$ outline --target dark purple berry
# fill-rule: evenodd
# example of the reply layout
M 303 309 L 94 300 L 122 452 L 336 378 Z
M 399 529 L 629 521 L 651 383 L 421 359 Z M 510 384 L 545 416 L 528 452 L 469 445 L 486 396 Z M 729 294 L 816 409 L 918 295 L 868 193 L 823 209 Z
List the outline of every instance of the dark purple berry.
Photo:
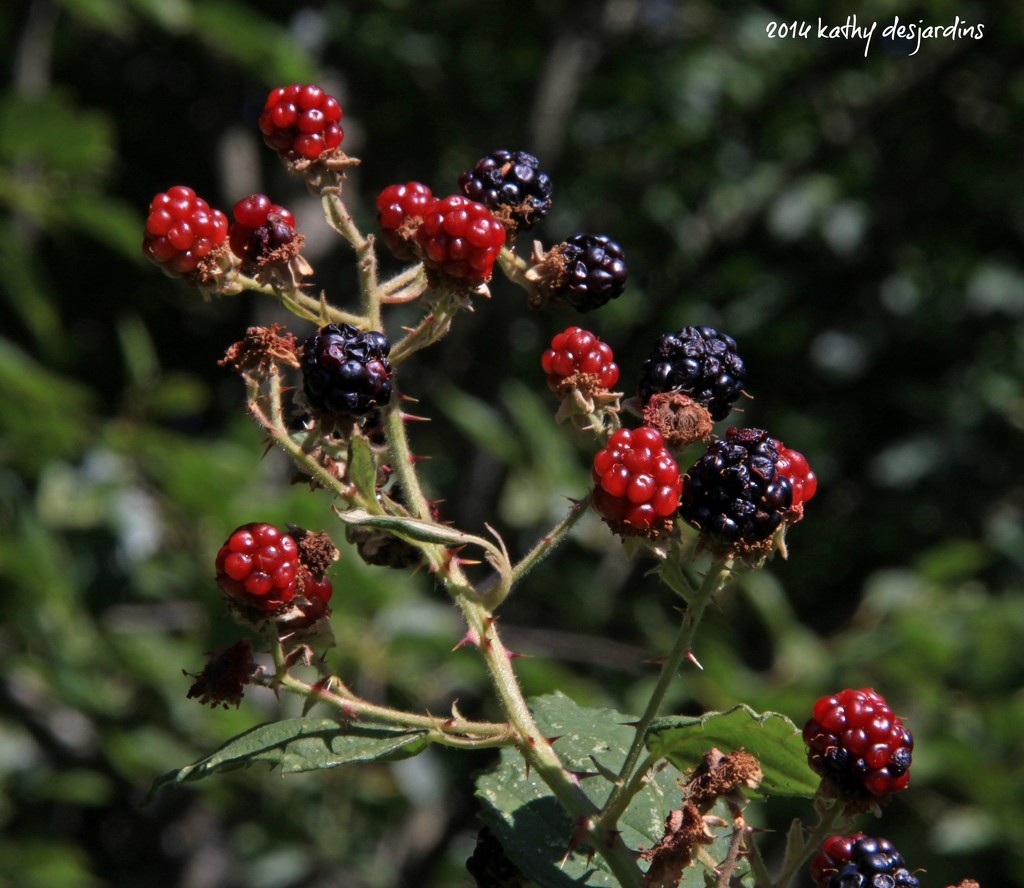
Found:
M 390 343 L 384 335 L 376 331 L 362 332 L 348 324 L 329 324 L 306 340 L 303 348 L 302 363 L 305 393 L 311 407 L 317 412 L 336 415 L 364 416 L 389 403 L 392 391 L 392 368 L 387 356 L 390 351 Z
M 640 397 L 645 403 L 653 394 L 679 390 L 707 408 L 712 418 L 717 421 L 728 415 L 732 404 L 741 395 L 746 376 L 744 364 L 736 351 L 736 343 L 731 337 L 707 326 L 701 327 L 687 326 L 677 333 L 664 334 L 657 342 L 642 367 L 639 388 Z
M 552 184 L 549 176 L 538 169 L 538 158 L 524 151 L 498 150 L 478 161 L 472 169 L 462 173 L 458 181 L 460 192 L 470 199 L 482 204 L 519 230 L 530 228 L 546 216 L 552 205 Z
M 578 234 L 560 245 L 564 270 L 554 290 L 560 298 L 580 312 L 586 312 L 602 306 L 621 295 L 625 288 L 628 272 L 622 247 L 605 235 Z

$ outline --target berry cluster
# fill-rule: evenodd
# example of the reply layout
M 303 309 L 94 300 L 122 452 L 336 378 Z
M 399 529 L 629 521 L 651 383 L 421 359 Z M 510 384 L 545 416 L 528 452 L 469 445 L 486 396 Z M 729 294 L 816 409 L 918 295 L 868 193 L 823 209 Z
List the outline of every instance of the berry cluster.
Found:
M 506 238 L 505 228 L 485 206 L 460 195 L 453 195 L 437 200 L 428 207 L 416 233 L 417 242 L 425 264 L 449 277 L 470 282 L 481 282 L 488 279 Z
M 288 160 L 296 157 L 315 160 L 325 152 L 337 148 L 343 140 L 343 130 L 340 123 L 343 113 L 338 101 L 316 85 L 291 84 L 270 91 L 258 124 L 266 144 Z
M 411 259 L 415 257 L 415 253 L 409 242 L 426 213 L 435 202 L 433 194 L 427 186 L 417 182 L 391 185 L 382 190 L 377 198 L 378 222 L 384 241 L 396 258 Z
M 238 201 L 233 208 L 234 222 L 229 229 L 229 241 L 232 252 L 241 259 L 244 271 L 259 265 L 279 250 L 292 244 L 295 239 L 295 219 L 290 210 L 270 202 L 270 198 L 262 194 L 254 194 Z
M 792 490 L 789 481 L 776 470 L 778 453 L 772 440 L 764 430 L 729 428 L 724 439 L 711 442 L 704 456 L 697 460 L 686 475 L 679 514 L 720 545 L 755 544 L 770 539 L 781 525 L 785 514 L 792 502 Z
M 580 312 L 586 312 L 602 306 L 620 295 L 625 289 L 628 273 L 622 248 L 614 241 L 604 235 L 577 234 L 555 248 L 562 270 L 556 279 L 555 292 L 558 297 Z
M 808 749 L 808 761 L 813 770 L 827 781 L 831 790 L 840 795 L 854 798 L 867 795 L 873 797 L 886 796 L 905 788 L 909 784 L 913 745 L 912 735 L 879 694 L 869 688 L 844 690 L 836 694 L 820 698 L 813 707 L 813 715 L 804 726 L 803 737 Z
M 237 528 L 222 546 L 216 557 L 216 577 L 219 588 L 234 600 L 259 611 L 270 612 L 278 611 L 292 600 L 296 592 L 299 566 L 298 547 L 294 538 L 268 523 L 250 523 Z
M 812 861 L 810 867 L 811 878 L 819 888 L 919 888 L 921 881 L 907 869 L 901 856 L 889 840 L 882 838 L 871 838 L 859 832 L 848 836 L 832 836 L 823 843 L 820 851 Z
M 515 230 L 523 230 L 531 227 L 547 215 L 552 205 L 552 184 L 548 175 L 539 170 L 539 161 L 535 156 L 523 151 L 498 150 L 479 160 L 472 169 L 462 173 L 458 181 L 459 190 L 468 198 L 482 204 L 497 214 Z
M 665 448 L 663 436 L 653 428 L 644 426 L 636 429 L 621 428 L 610 436 L 604 448 L 595 455 L 592 470 L 594 507 L 617 532 L 629 534 L 657 533 L 660 525 L 666 523 L 678 508 L 682 486 L 682 479 L 677 463 Z
M 213 209 L 189 187 L 179 185 L 155 196 L 150 204 L 144 230 L 143 251 L 148 258 L 172 275 L 184 275 L 195 271 L 200 262 L 225 240 L 228 233 L 228 220 L 220 210 Z
M 328 324 L 304 342 L 301 361 L 305 393 L 310 406 L 319 413 L 340 416 L 364 416 L 387 404 L 392 394 L 392 367 L 387 358 L 391 347 L 389 340 L 380 332 L 373 331 L 363 332 L 348 324 Z
M 618 381 L 619 371 L 610 346 L 598 339 L 594 334 L 579 327 L 571 326 L 552 338 L 549 349 L 542 355 L 541 364 L 546 374 L 549 387 L 556 392 L 568 385 L 579 385 L 586 378 L 594 382 L 586 387 L 609 389 Z
M 714 420 L 721 420 L 729 413 L 732 403 L 740 397 L 746 377 L 744 363 L 737 353 L 735 341 L 729 336 L 707 326 L 701 327 L 688 326 L 677 333 L 664 334 L 657 342 L 641 369 L 639 392 L 641 399 L 647 401 L 653 394 L 674 391 L 682 392 L 707 409 Z

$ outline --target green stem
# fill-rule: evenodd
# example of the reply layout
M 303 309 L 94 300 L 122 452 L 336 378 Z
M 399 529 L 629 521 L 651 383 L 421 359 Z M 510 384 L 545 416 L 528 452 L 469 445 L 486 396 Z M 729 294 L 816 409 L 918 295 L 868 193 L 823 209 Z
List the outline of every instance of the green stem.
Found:
M 639 786 L 634 779 L 634 771 L 644 746 L 647 731 L 660 709 L 670 685 L 675 678 L 682 660 L 692 649 L 692 643 L 698 626 L 708 604 L 725 583 L 731 574 L 733 562 L 731 556 L 711 564 L 701 585 L 687 607 L 673 646 L 664 663 L 657 683 L 643 714 L 637 724 L 634 739 L 619 774 L 619 780 L 606 803 L 601 819 L 610 827 L 614 827 L 631 800 L 626 789 Z
M 526 272 L 530 267 L 530 263 L 507 246 L 502 248 L 498 260 L 504 274 L 510 281 L 528 291 L 533 290 L 533 283 L 526 278 Z
M 826 803 L 819 799 L 815 805 L 819 819 L 813 831 L 798 849 L 788 848 L 781 872 L 775 881 L 773 888 L 788 888 L 798 872 L 821 845 L 833 832 L 844 811 L 844 805 L 833 800 L 827 808 Z
M 328 224 L 352 245 L 357 255 L 357 270 L 367 323 L 373 329 L 378 330 L 382 329 L 381 306 L 374 239 L 363 235 L 358 229 L 343 200 L 340 186 L 329 186 L 320 189 L 321 201 Z

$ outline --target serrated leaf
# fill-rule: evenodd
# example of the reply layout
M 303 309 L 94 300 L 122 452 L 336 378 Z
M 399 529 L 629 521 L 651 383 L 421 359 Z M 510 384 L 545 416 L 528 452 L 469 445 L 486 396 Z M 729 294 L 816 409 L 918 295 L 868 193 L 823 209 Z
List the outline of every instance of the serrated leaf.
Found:
M 368 442 L 363 438 L 354 435 L 350 443 L 348 471 L 348 476 L 366 502 L 375 502 L 376 492 L 376 467 L 375 460 Z
M 335 767 L 348 763 L 402 758 L 417 754 L 430 744 L 424 732 L 366 725 L 345 725 L 331 719 L 317 718 L 294 718 L 258 726 L 233 738 L 209 755 L 181 768 L 158 777 L 150 788 L 149 799 L 165 785 L 199 780 L 220 772 L 251 766 L 259 761 L 279 766 L 283 773 L 294 773 Z
M 477 545 L 500 556 L 500 551 L 489 541 L 448 526 L 414 518 L 383 515 L 373 515 L 362 509 L 350 509 L 336 512 L 338 516 L 344 523 L 372 527 L 377 527 L 408 539 L 451 546 Z
M 527 769 L 521 756 L 512 749 L 504 749 L 498 766 L 477 778 L 477 794 L 484 806 L 482 816 L 519 869 L 543 888 L 566 888 L 570 886 L 616 886 L 620 885 L 599 856 L 590 857 L 584 849 L 566 857 L 574 825 L 569 816 L 536 772 Z M 533 699 L 529 702 L 539 729 L 550 738 L 556 738 L 553 746 L 569 769 L 584 772 L 619 772 L 633 738 L 635 717 L 606 709 L 582 708 L 560 693 Z M 651 848 L 663 834 L 665 817 L 679 805 L 682 798 L 679 782 L 681 775 L 672 765 L 665 765 L 634 798 L 619 822 L 622 839 L 630 849 Z M 581 779 L 581 788 L 597 806 L 603 805 L 613 785 L 599 774 Z M 698 865 L 687 872 L 681 884 L 687 888 L 704 888 L 704 869 Z M 728 836 L 724 833 L 709 850 L 710 857 L 720 861 L 725 856 Z
M 810 769 L 800 730 L 787 716 L 771 712 L 759 714 L 743 703 L 726 711 L 706 713 L 701 716 L 674 716 L 654 720 L 647 733 L 646 745 L 653 754 L 666 758 L 685 773 L 699 764 L 704 753 L 713 747 L 725 752 L 744 749 L 758 758 L 764 777 L 759 789 L 749 791 L 751 795 L 758 797 L 773 795 L 811 797 L 816 794 L 821 779 Z

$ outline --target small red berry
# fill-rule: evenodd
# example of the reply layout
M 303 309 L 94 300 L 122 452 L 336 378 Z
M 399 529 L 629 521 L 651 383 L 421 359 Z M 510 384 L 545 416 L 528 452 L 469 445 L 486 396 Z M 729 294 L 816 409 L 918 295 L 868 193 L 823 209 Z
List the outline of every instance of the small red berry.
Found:
M 402 259 L 411 259 L 415 254 L 409 243 L 422 219 L 436 201 L 431 191 L 427 186 L 417 182 L 409 182 L 405 184 L 395 184 L 387 187 L 377 196 L 378 221 L 384 241 L 395 256 Z
M 618 381 L 619 370 L 610 347 L 588 331 L 573 326 L 554 336 L 548 350 L 542 355 L 541 364 L 546 374 L 549 387 L 556 392 L 569 379 L 582 375 L 596 378 L 600 388 L 609 389 Z
M 295 219 L 290 210 L 272 203 L 266 195 L 254 194 L 238 201 L 233 208 L 234 222 L 229 229 L 229 241 L 232 252 L 242 260 L 243 268 L 251 268 L 281 248 L 292 244 L 295 238 Z
M 815 704 L 803 731 L 804 740 L 808 748 L 808 760 L 812 769 L 826 780 L 836 794 L 853 797 L 886 796 L 906 788 L 909 782 L 913 745 L 912 735 L 880 695 L 870 688 L 843 690 L 837 694 L 821 697 Z
M 607 520 L 616 532 L 641 534 L 653 531 L 673 515 L 678 507 L 683 481 L 676 461 L 665 449 L 663 436 L 655 429 L 645 426 L 635 429 L 619 429 L 610 436 L 604 448 L 595 455 L 592 468 L 592 478 L 595 483 L 592 499 L 595 509 Z
M 303 569 L 300 573 L 301 585 L 301 593 L 306 600 L 304 611 L 307 618 L 316 620 L 327 612 L 329 603 L 333 595 L 333 586 L 330 580 L 325 576 L 318 580 L 314 579 L 313 575 L 307 570 Z
M 217 585 L 230 597 L 257 610 L 267 612 L 276 611 L 292 600 L 296 592 L 299 557 L 297 542 L 290 535 L 267 523 L 250 523 L 236 529 L 219 550 L 216 559 Z
M 792 503 L 794 507 L 801 505 L 814 496 L 817 488 L 817 479 L 815 473 L 811 470 L 805 457 L 798 451 L 788 448 L 780 441 L 772 439 L 778 451 L 778 458 L 775 463 L 777 472 L 789 480 L 793 491 Z
M 318 158 L 325 152 L 337 148 L 343 140 L 343 130 L 340 124 L 343 112 L 337 100 L 315 85 L 293 84 L 271 90 L 259 120 L 259 127 L 267 144 L 288 160 L 295 156 L 313 160 Z
M 450 277 L 479 283 L 488 279 L 506 238 L 505 228 L 486 207 L 459 195 L 454 195 L 438 200 L 429 207 L 416 233 L 424 264 Z
M 227 217 L 219 210 L 213 209 L 188 186 L 174 186 L 166 192 L 158 194 L 151 201 L 144 231 L 143 253 L 171 275 L 185 275 L 195 271 L 199 263 L 224 241 L 228 232 Z

